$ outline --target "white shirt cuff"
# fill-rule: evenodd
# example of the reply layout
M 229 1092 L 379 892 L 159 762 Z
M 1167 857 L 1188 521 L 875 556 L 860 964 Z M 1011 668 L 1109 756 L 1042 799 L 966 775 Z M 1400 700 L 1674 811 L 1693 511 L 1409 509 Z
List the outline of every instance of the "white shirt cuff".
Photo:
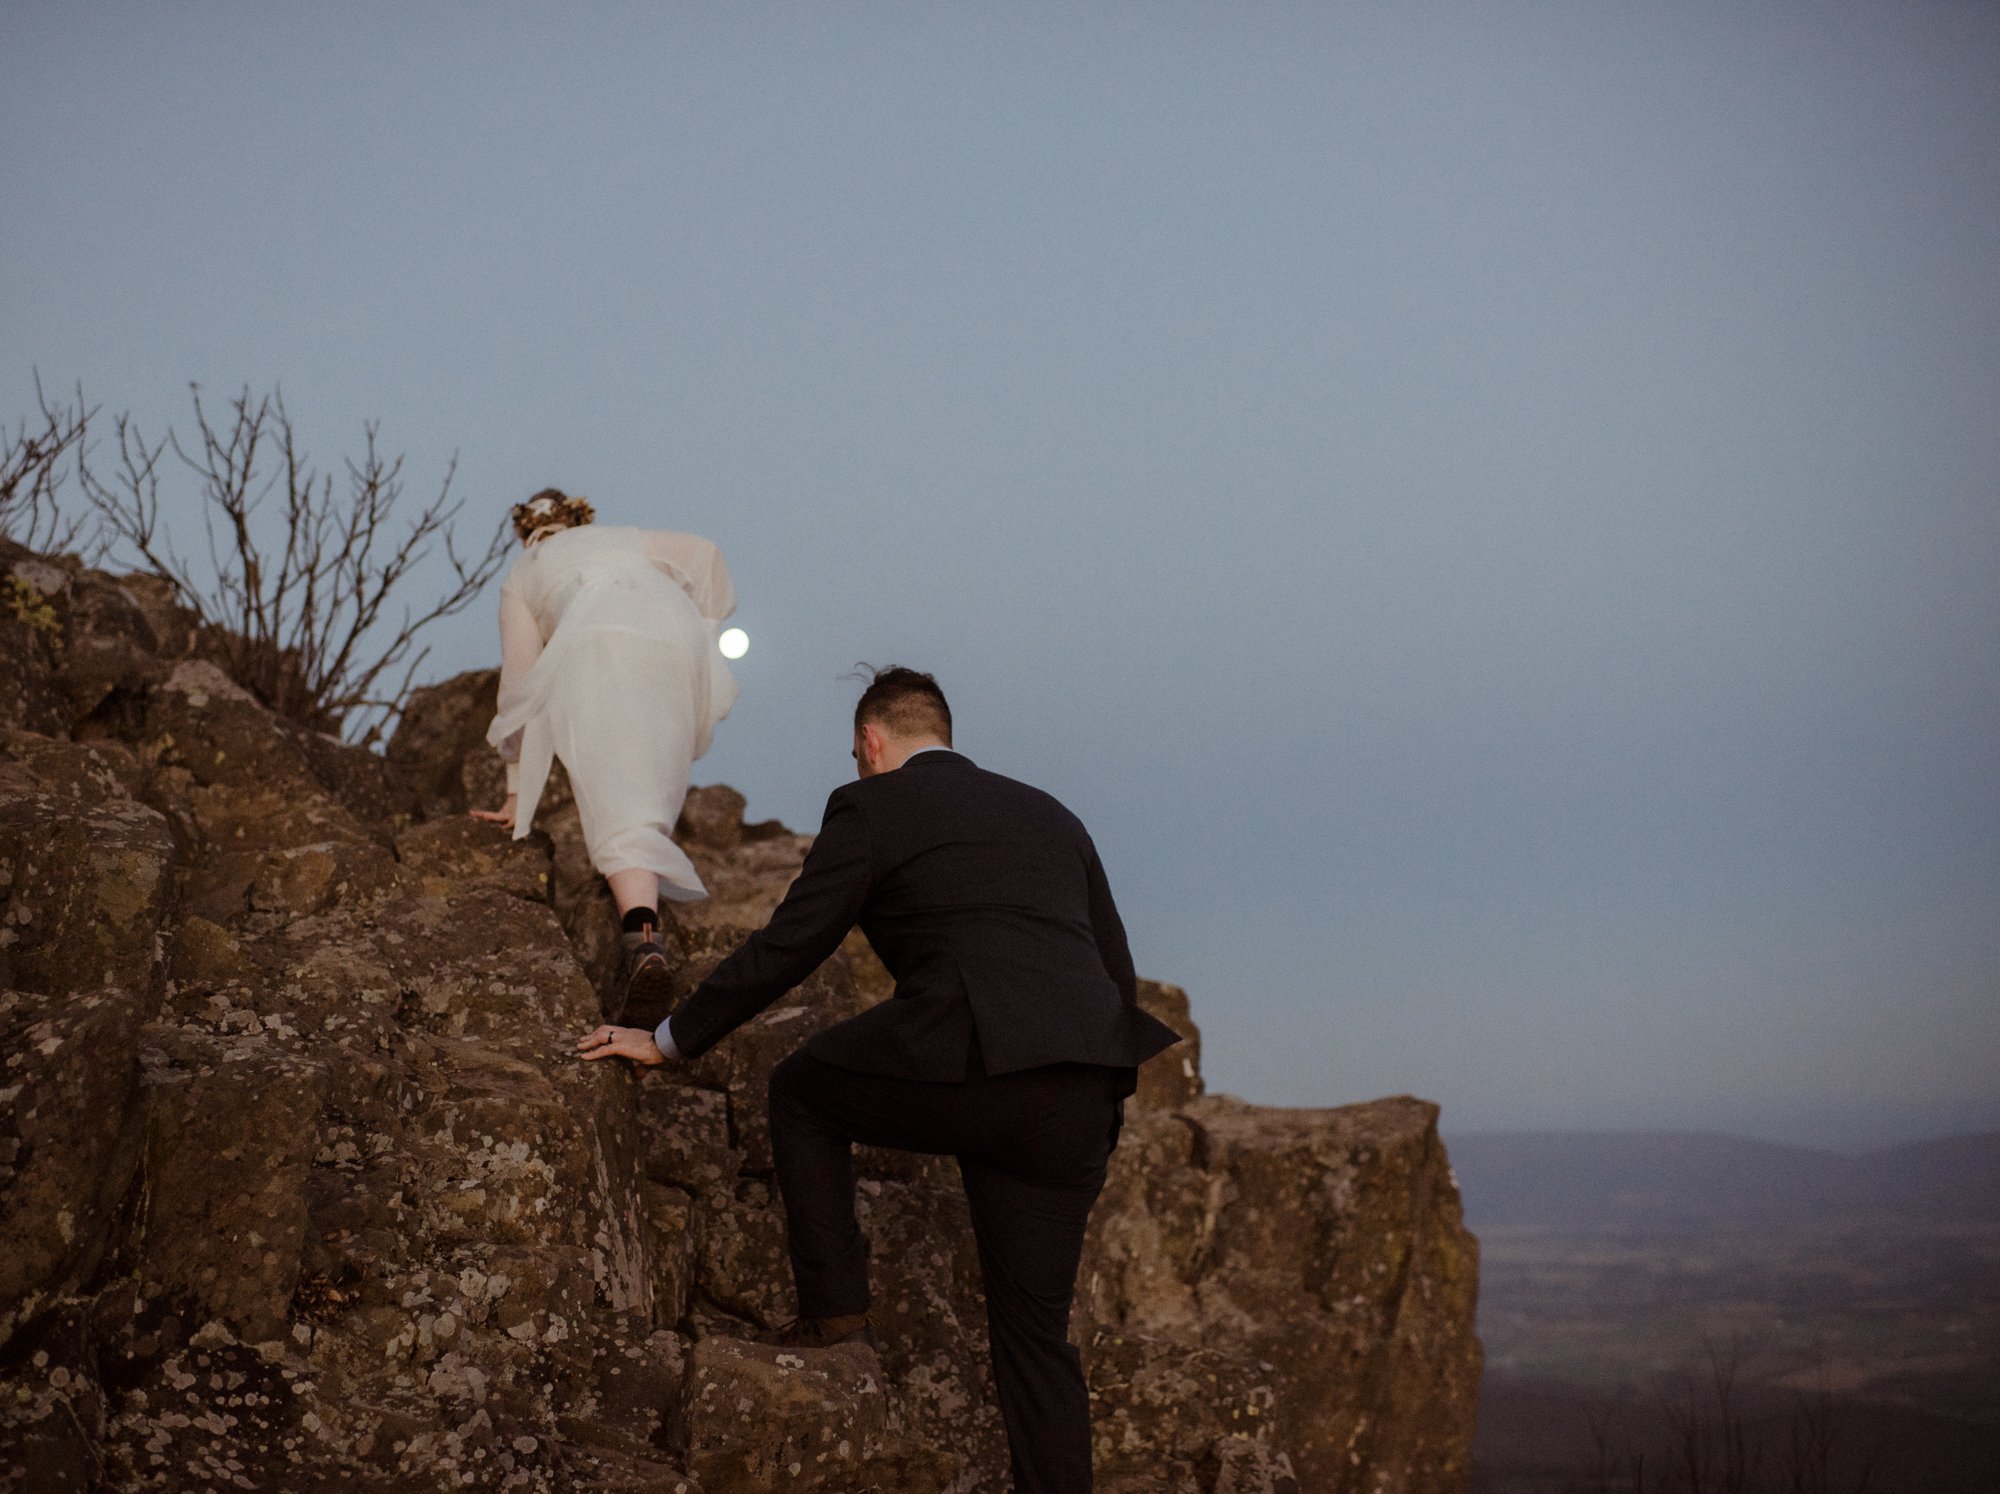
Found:
M 667 1060 L 680 1060 L 681 1054 L 673 1040 L 670 1028 L 670 1018 L 661 1020 L 653 1035 L 656 1046 Z

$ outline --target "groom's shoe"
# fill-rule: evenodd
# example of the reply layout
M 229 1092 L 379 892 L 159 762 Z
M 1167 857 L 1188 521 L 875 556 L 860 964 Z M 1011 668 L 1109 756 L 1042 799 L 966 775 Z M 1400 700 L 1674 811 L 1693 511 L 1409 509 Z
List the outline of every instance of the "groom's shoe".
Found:
M 764 1337 L 763 1342 L 777 1347 L 795 1349 L 821 1349 L 859 1342 L 879 1352 L 881 1345 L 868 1313 L 859 1313 L 820 1318 L 800 1316 Z
M 673 974 L 668 956 L 655 931 L 649 930 L 642 934 L 622 935 L 626 956 L 626 984 L 619 1010 L 608 1017 L 613 1024 L 654 1026 L 667 1016 L 673 1000 Z

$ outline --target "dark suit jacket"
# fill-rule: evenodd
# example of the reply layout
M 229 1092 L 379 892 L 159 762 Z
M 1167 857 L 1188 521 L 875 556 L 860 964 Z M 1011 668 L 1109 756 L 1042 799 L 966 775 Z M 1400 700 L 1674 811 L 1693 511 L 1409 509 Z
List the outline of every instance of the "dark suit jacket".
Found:
M 1053 797 L 1030 786 L 981 769 L 957 752 L 923 751 L 896 770 L 845 785 L 830 796 L 821 829 L 799 875 L 768 923 L 716 969 L 672 1015 L 670 1034 L 684 1057 L 695 1058 L 813 973 L 857 922 L 896 981 L 894 997 L 813 1036 L 807 1047 L 816 1057 L 847 1069 L 921 1080 L 960 1081 L 972 1073 L 1000 1074 L 1066 1061 L 1132 1068 L 1179 1038 L 1137 1006 L 1135 975 L 1124 931 L 1093 844 L 1081 823 Z

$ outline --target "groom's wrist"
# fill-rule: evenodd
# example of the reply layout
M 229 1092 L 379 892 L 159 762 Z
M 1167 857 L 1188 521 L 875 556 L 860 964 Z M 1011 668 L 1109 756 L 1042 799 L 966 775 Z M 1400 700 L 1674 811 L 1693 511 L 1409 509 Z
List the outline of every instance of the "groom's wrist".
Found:
M 660 1022 L 654 1032 L 654 1043 L 664 1057 L 669 1060 L 679 1060 L 682 1054 L 673 1040 L 669 1017 Z

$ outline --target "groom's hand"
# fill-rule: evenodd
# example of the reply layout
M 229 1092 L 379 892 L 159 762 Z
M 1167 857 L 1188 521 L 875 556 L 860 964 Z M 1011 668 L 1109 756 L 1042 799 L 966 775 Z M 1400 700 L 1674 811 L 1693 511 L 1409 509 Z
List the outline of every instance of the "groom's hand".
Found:
M 665 1063 L 665 1057 L 655 1042 L 652 1031 L 648 1029 L 603 1025 L 578 1040 L 577 1049 L 585 1060 L 595 1060 L 615 1056 L 624 1057 L 647 1066 Z

